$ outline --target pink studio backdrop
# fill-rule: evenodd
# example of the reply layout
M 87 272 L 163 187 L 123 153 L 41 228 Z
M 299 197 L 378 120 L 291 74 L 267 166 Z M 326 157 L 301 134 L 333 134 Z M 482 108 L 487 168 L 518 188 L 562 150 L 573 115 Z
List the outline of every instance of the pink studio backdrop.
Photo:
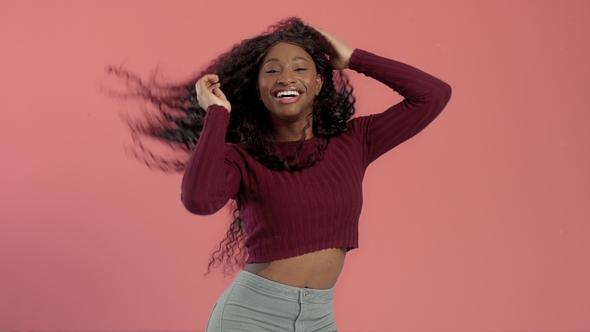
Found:
M 125 106 L 100 92 L 106 64 L 120 64 L 146 77 L 157 65 L 171 79 L 183 79 L 236 42 L 260 33 L 266 26 L 294 14 L 333 33 L 351 45 L 412 64 L 452 84 L 454 94 L 444 113 L 423 133 L 378 160 L 369 168 L 365 181 L 365 203 L 360 225 L 361 249 L 350 252 L 336 291 L 335 310 L 340 331 L 590 331 L 590 93 L 590 1 L 319 1 L 315 2 L 237 1 L 2 1 L 0 10 L 0 329 L 62 331 L 203 331 L 212 305 L 229 282 L 216 273 L 203 278 L 209 253 L 220 240 L 230 217 L 228 209 L 206 218 L 189 214 L 179 203 L 180 176 L 151 171 L 125 154 L 124 147 L 132 142 L 118 114 Z M 380 112 L 399 98 L 375 81 L 351 73 L 356 88 L 359 115 Z

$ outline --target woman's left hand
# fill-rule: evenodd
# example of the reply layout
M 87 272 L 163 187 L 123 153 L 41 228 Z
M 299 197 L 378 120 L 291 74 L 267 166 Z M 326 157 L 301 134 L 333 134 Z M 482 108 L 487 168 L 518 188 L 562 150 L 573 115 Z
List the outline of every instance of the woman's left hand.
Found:
M 329 55 L 330 59 L 330 63 L 333 69 L 339 70 L 346 69 L 349 67 L 350 60 L 354 49 L 349 46 L 331 34 L 324 30 L 318 27 L 312 25 L 308 25 L 322 35 L 326 39 L 329 44 L 331 48 Z

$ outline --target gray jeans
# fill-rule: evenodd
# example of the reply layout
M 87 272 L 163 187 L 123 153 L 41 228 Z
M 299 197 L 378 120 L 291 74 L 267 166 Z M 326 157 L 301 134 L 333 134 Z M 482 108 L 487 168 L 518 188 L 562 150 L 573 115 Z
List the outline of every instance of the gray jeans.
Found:
M 332 305 L 334 289 L 320 290 L 294 287 L 278 283 L 258 276 L 249 272 L 241 271 L 234 281 L 222 295 L 214 307 L 207 326 L 207 332 L 280 332 L 284 331 L 297 332 L 337 332 Z

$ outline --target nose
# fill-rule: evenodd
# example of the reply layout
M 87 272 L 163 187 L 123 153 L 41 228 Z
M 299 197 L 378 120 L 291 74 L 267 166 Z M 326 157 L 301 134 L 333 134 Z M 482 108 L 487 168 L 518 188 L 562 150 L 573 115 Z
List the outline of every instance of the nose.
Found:
M 281 73 L 281 74 L 278 79 L 278 83 L 286 85 L 297 82 L 293 71 L 291 70 L 283 70 Z

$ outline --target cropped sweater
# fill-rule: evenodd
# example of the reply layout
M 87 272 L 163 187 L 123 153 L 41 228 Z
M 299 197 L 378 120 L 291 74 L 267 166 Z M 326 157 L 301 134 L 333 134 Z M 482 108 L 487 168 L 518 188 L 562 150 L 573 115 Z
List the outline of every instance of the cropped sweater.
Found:
M 202 133 L 187 166 L 182 182 L 182 202 L 189 211 L 196 214 L 205 215 L 217 212 L 232 198 L 237 201 L 247 235 L 248 263 L 270 262 L 328 248 L 343 248 L 352 249 L 358 247 L 358 224 L 362 206 L 362 182 L 367 166 L 382 154 L 415 135 L 428 125 L 442 110 L 450 98 L 451 92 L 450 86 L 440 80 L 413 67 L 357 49 L 353 54 L 349 65 L 351 69 L 382 82 L 403 96 L 404 100 L 379 114 L 357 117 L 347 122 L 347 130 L 340 135 L 329 140 L 322 157 L 312 166 L 296 172 L 270 170 L 252 157 L 241 144 L 224 143 L 230 115 L 226 109 L 217 105 L 210 106 L 205 117 Z M 278 142 L 274 148 L 279 154 L 292 155 L 298 142 Z M 304 158 L 315 151 L 319 138 L 314 137 L 304 141 L 300 156 Z

